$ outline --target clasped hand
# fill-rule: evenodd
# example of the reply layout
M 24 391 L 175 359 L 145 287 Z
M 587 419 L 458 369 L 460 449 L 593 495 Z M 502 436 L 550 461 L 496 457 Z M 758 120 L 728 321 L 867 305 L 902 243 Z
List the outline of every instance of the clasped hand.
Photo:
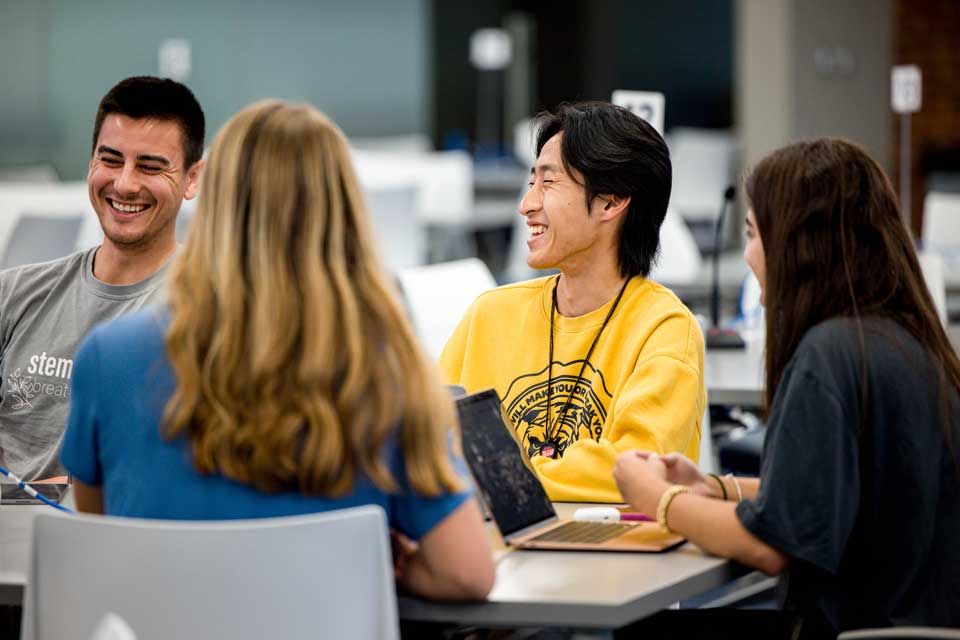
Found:
M 690 487 L 694 493 L 710 497 L 716 497 L 716 483 L 711 483 L 709 476 L 700 472 L 696 464 L 681 454 L 675 453 L 660 455 L 647 451 L 631 450 L 620 454 L 617 458 L 613 472 L 614 477 L 623 498 L 631 507 L 651 516 L 655 514 L 660 497 L 670 484 L 680 484 Z

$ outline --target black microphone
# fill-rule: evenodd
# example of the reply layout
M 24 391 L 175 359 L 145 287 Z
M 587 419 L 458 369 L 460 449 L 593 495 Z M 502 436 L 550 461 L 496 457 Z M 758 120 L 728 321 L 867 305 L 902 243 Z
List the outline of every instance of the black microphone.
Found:
M 721 330 L 719 326 L 720 320 L 720 298 L 719 261 L 721 250 L 721 237 L 726 213 L 733 201 L 736 193 L 735 187 L 731 185 L 724 191 L 722 203 L 716 220 L 714 236 L 712 270 L 711 328 L 708 332 L 706 344 L 707 348 L 745 348 L 745 343 L 740 335 L 733 329 Z

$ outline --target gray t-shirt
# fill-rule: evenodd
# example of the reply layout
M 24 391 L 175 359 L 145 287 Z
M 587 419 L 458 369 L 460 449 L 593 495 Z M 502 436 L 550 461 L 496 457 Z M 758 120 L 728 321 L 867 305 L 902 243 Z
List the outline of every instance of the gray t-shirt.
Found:
M 53 261 L 0 271 L 0 373 L 2 380 L 0 391 L 0 464 L 27 481 L 66 474 L 59 460 L 60 446 L 70 405 L 70 379 L 75 349 L 80 341 L 96 324 L 148 305 L 163 304 L 166 300 L 165 277 L 170 261 L 146 279 L 130 285 L 109 285 L 93 277 L 93 261 L 97 248 L 92 248 Z M 129 390 L 117 389 L 118 394 Z

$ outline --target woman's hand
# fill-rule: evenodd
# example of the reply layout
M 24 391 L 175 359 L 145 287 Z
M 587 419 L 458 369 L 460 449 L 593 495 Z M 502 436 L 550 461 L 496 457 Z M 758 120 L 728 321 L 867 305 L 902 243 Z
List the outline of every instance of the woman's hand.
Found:
M 394 567 L 394 575 L 396 580 L 402 581 L 406 572 L 407 566 L 412 556 L 417 553 L 418 549 L 417 543 L 401 533 L 395 530 L 391 529 L 390 533 Z
M 620 454 L 617 458 L 613 472 L 614 477 L 623 498 L 631 507 L 651 517 L 655 515 L 660 497 L 669 486 L 667 467 L 657 455 L 639 451 L 632 450 Z
M 693 493 L 716 499 L 721 497 L 720 487 L 716 481 L 708 475 L 701 472 L 695 463 L 679 453 L 668 453 L 658 457 L 665 467 L 666 471 L 666 481 L 672 484 L 681 484 L 689 487 Z M 637 456 L 646 459 L 657 455 L 646 451 L 635 451 Z

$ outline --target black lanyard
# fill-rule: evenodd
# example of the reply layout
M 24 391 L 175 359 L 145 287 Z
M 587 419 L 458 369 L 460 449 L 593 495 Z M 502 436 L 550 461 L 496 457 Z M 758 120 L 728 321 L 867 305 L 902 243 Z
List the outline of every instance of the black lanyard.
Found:
M 554 285 L 552 295 L 552 302 L 550 318 L 550 331 L 548 365 L 547 412 L 544 443 L 556 443 L 555 438 L 563 427 L 564 420 L 575 393 L 581 381 L 586 367 L 603 332 L 619 303 L 631 278 L 627 278 L 605 318 L 591 345 L 583 362 L 575 382 L 561 411 L 559 418 L 551 424 L 550 416 L 552 408 L 552 374 L 554 347 L 554 324 L 557 305 L 557 292 L 560 276 L 558 276 Z M 551 429 L 552 425 L 557 427 L 555 435 Z M 555 455 L 558 449 L 554 449 Z

